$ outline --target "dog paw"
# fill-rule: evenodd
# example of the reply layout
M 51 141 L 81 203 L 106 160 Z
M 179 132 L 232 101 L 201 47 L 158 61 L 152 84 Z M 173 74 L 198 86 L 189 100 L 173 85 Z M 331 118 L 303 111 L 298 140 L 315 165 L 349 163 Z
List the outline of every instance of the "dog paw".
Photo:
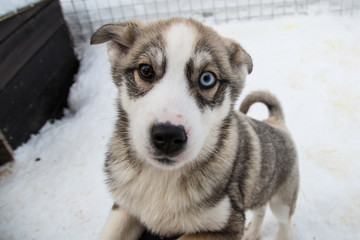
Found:
M 241 240 L 259 240 L 262 238 L 259 236 L 247 236 L 245 234 Z
M 261 239 L 261 235 L 259 233 L 255 233 L 251 231 L 247 230 L 248 231 L 245 231 L 244 235 L 241 240 L 259 240 Z

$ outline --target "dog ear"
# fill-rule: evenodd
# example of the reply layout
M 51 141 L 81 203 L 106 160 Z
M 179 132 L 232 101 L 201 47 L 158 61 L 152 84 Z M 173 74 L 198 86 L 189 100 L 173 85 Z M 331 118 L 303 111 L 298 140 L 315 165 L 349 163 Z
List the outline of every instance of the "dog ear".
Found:
M 227 39 L 228 47 L 227 45 L 228 51 L 228 53 L 230 57 L 230 62 L 232 65 L 232 67 L 240 70 L 242 66 L 244 66 L 245 64 L 247 71 L 247 75 L 251 73 L 253 69 L 253 64 L 251 56 L 242 48 L 242 46 L 233 40 L 229 39 Z
M 135 41 L 140 31 L 141 22 L 136 20 L 126 22 L 117 24 L 108 24 L 104 25 L 97 30 L 91 37 L 90 44 L 99 44 L 103 43 L 108 42 L 108 53 L 110 62 L 114 62 L 116 58 L 127 53 Z

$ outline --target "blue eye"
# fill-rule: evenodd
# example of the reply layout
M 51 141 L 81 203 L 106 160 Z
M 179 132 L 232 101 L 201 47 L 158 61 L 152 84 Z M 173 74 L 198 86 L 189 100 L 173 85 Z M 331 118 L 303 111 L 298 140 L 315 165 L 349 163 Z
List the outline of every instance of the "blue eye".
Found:
M 199 80 L 200 86 L 205 89 L 209 89 L 215 86 L 216 80 L 216 79 L 215 75 L 211 72 L 203 72 Z

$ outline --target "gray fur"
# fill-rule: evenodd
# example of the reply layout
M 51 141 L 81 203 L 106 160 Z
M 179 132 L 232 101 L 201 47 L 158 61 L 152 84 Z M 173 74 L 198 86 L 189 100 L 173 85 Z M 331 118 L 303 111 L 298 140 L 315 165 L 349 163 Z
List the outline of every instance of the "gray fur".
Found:
M 165 236 L 182 235 L 178 240 L 229 240 L 240 239 L 244 234 L 245 210 L 261 208 L 269 202 L 274 212 L 284 206 L 289 209 L 288 221 L 294 212 L 297 195 L 299 178 L 297 156 L 295 146 L 287 129 L 284 124 L 284 114 L 279 102 L 271 93 L 258 91 L 246 96 L 239 111 L 230 111 L 219 126 L 215 126 L 216 147 L 199 156 L 193 161 L 183 166 L 178 170 L 169 171 L 161 169 L 153 169 L 139 157 L 129 137 L 130 127 L 128 112 L 121 101 L 117 102 L 119 114 L 116 129 L 110 142 L 105 167 L 109 187 L 115 201 L 112 211 L 118 223 L 126 225 L 129 221 L 141 224 L 137 227 L 121 230 L 120 236 L 140 236 L 138 232 L 143 226 L 158 234 Z M 223 80 L 218 85 L 214 92 L 204 92 L 197 88 L 196 80 L 201 71 L 195 69 L 192 58 L 184 69 L 190 92 L 201 110 L 209 109 L 216 112 L 224 102 L 227 90 L 231 97 L 231 108 L 243 87 L 243 79 L 237 75 L 241 67 L 246 66 L 249 74 L 253 69 L 251 58 L 240 45 L 231 40 L 222 38 L 211 29 L 193 20 L 176 18 L 144 25 L 138 22 L 133 22 L 116 25 L 107 25 L 99 29 L 92 38 L 91 43 L 95 44 L 110 41 L 110 47 L 117 49 L 119 56 L 109 56 L 112 67 L 114 82 L 121 88 L 125 87 L 130 97 L 137 99 L 146 95 L 161 78 L 166 70 L 166 60 L 163 55 L 157 71 L 161 73 L 154 83 L 145 83 L 137 80 L 134 73 L 137 59 L 151 46 L 163 51 L 164 45 L 163 34 L 169 26 L 175 22 L 183 22 L 193 27 L 200 33 L 195 52 L 214 51 L 213 59 L 217 75 Z M 228 220 L 219 230 L 205 229 L 188 232 L 177 229 L 170 229 L 163 227 L 177 222 L 181 223 L 181 218 L 191 219 L 198 214 L 204 214 L 209 210 L 227 204 L 227 198 L 230 203 Z M 269 108 L 269 119 L 261 122 L 244 115 L 255 101 L 264 103 Z M 152 194 L 162 196 L 163 208 L 159 202 L 152 202 L 153 206 L 136 205 L 144 195 L 151 198 Z M 138 215 L 137 207 L 146 208 L 150 213 L 154 207 L 157 225 L 151 224 L 153 219 L 146 219 Z M 185 206 L 179 212 L 161 212 L 176 201 Z M 117 236 L 115 229 L 112 233 L 103 235 L 103 239 L 112 239 L 108 236 Z M 163 186 L 153 192 L 147 192 L 158 184 Z M 157 57 L 150 52 L 144 59 Z M 110 231 L 108 223 L 105 231 Z M 121 217 L 116 217 L 121 212 Z

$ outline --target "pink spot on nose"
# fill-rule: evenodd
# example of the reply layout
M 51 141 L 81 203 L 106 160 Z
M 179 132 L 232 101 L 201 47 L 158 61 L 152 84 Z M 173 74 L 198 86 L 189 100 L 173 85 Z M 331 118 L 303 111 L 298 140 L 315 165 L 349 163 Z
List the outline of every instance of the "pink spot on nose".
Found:
M 179 118 L 182 118 L 182 115 L 180 114 L 175 115 Z

